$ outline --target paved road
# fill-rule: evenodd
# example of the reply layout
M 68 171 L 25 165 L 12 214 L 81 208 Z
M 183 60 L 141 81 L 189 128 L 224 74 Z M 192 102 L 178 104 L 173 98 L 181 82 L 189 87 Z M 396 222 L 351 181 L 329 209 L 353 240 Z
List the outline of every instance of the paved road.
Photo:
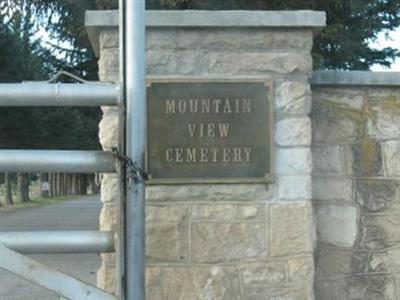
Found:
M 38 208 L 18 210 L 14 212 L 0 212 L 0 231 L 54 230 L 98 230 L 98 216 L 100 211 L 101 205 L 100 201 L 98 197 L 86 197 L 84 198 L 71 200 L 48 206 Z M 96 272 L 100 265 L 100 260 L 97 254 L 74 254 L 62 255 L 58 254 L 56 255 L 31 255 L 32 258 L 85 281 L 94 284 Z M 5 271 L 0 270 L 0 300 L 60 300 L 56 295 L 42 288 L 28 282 Z

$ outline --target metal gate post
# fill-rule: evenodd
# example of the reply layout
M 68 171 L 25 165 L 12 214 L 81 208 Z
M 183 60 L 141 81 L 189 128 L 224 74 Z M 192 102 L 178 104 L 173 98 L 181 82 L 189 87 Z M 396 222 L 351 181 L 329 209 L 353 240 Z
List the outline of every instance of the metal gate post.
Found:
M 120 9 L 122 9 L 122 14 L 123 26 L 119 27 L 123 30 L 123 40 L 121 44 L 121 48 L 123 52 L 123 80 L 124 96 L 126 108 L 126 155 L 132 159 L 140 169 L 144 169 L 146 127 L 146 88 L 145 37 L 145 0 L 123 0 Z M 125 264 L 126 280 L 125 284 L 126 300 L 145 300 L 145 187 L 142 175 L 135 178 L 127 178 L 126 183 L 125 237 Z

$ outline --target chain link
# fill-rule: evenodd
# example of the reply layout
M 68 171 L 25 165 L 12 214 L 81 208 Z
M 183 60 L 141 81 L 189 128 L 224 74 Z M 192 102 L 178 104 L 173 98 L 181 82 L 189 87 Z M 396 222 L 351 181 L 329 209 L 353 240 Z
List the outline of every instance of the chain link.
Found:
M 139 167 L 138 163 L 134 161 L 129 157 L 125 155 L 120 153 L 117 148 L 112 148 L 112 152 L 124 165 L 126 169 L 127 177 L 129 179 L 133 179 L 133 180 L 136 184 L 142 181 L 143 180 L 147 180 L 151 178 L 150 174 L 149 174 L 141 168 Z

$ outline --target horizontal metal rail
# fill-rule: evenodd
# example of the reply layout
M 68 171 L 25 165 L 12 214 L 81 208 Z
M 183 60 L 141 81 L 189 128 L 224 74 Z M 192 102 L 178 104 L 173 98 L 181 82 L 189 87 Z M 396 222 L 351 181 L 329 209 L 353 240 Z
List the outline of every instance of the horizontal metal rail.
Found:
M 57 150 L 0 150 L 0 172 L 50 172 L 73 173 L 113 173 L 116 169 L 115 157 L 112 152 L 94 151 Z
M 87 107 L 94 106 L 114 106 L 118 105 L 119 93 L 119 86 L 105 83 L 90 83 L 80 84 L 29 82 L 27 83 L 18 83 L 0 84 L 0 106 L 75 106 L 83 106 Z
M 4 244 L 7 248 L 11 249 L 20 253 L 28 254 L 43 253 L 108 253 L 115 252 L 115 241 L 113 232 L 87 231 L 36 231 L 32 232 L 0 232 L 0 243 Z
M 8 248 L 5 245 L 0 243 L 0 268 L 4 269 L 17 275 L 27 280 L 37 284 L 47 289 L 56 293 L 64 299 L 75 300 L 117 300 L 117 297 L 66 274 L 54 269 L 52 269 L 47 266 Z

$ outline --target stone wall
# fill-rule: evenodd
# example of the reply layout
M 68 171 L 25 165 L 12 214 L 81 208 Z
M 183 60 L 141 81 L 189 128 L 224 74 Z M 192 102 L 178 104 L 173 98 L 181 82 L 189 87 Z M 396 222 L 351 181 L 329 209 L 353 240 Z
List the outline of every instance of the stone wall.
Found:
M 309 80 L 312 68 L 311 52 L 313 30 L 324 25 L 324 13 L 304 12 L 189 12 L 192 17 L 186 18 L 188 12 L 151 12 L 147 19 L 147 71 L 149 76 L 259 77 L 272 79 L 274 88 L 275 147 L 273 184 L 215 184 L 161 186 L 148 186 L 146 194 L 147 300 L 227 299 L 256 299 L 313 299 L 315 224 L 311 202 L 312 192 L 311 121 L 309 116 L 311 108 L 311 94 Z M 99 64 L 101 81 L 118 81 L 118 49 L 117 16 L 115 12 L 91 12 L 87 17 L 87 26 L 97 32 L 91 39 L 99 51 Z M 118 205 L 119 197 L 116 175 L 106 175 L 102 182 L 102 200 L 104 205 L 100 217 L 101 230 L 117 230 Z M 118 145 L 118 111 L 114 108 L 103 108 L 104 115 L 100 125 L 100 140 L 105 150 Z M 98 285 L 110 291 L 115 291 L 115 256 L 103 254 L 103 265 L 98 274 Z
M 372 74 L 368 72 L 321 72 L 314 75 L 312 115 L 313 129 L 313 196 L 317 220 L 318 247 L 316 253 L 316 275 L 315 294 L 317 300 L 359 299 L 368 300 L 399 299 L 400 295 L 400 78 L 399 74 Z

